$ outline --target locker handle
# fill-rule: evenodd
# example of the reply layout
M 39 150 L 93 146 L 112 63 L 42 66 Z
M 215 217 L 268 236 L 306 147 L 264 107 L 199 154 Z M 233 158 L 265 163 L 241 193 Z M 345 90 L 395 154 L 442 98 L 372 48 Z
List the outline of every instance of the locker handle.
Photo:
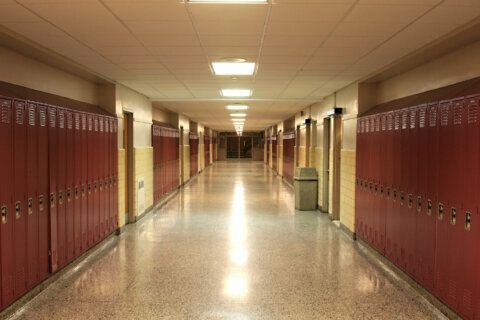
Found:
M 79 190 L 78 186 L 75 186 L 74 192 L 75 196 L 75 199 L 78 199 L 79 197 Z
M 90 194 L 92 190 L 91 183 L 88 183 L 88 193 Z
M 468 231 L 470 231 L 471 227 L 471 212 L 468 212 L 467 210 L 465 217 L 465 229 Z
M 85 195 L 85 185 L 82 185 L 81 188 L 82 197 L 86 196 Z
M 427 202 L 427 215 L 431 215 L 433 206 L 432 201 L 433 200 L 428 199 Z
M 17 220 L 21 218 L 21 202 L 19 201 L 18 200 L 15 204 L 15 215 Z
M 59 202 L 58 200 L 60 206 L 61 205 L 63 204 L 63 191 L 59 191 L 58 196 Z
M 8 221 L 8 210 L 7 206 L 2 206 L 0 210 L 1 212 L 1 214 L 2 224 L 6 224 Z
M 408 207 L 410 210 L 413 206 L 413 201 L 412 194 L 408 194 Z
M 396 202 L 397 195 L 397 191 L 395 190 L 393 190 L 393 201 Z
M 94 188 L 94 192 L 97 192 L 97 184 L 98 183 L 94 182 L 93 187 Z
M 55 207 L 55 197 L 54 193 L 51 193 L 50 196 L 50 204 L 51 208 Z
M 70 202 L 71 200 L 71 190 L 69 187 L 66 192 L 67 200 L 67 202 Z
M 404 201 L 404 193 L 402 192 L 400 192 L 400 197 L 401 205 L 403 205 Z
M 390 190 L 388 187 L 386 193 L 387 194 L 387 198 L 391 198 L 390 197 L 391 193 L 390 195 Z
M 421 212 L 422 208 L 422 198 L 423 197 L 419 196 L 417 198 L 417 212 Z
M 33 200 L 34 199 L 30 198 L 27 200 L 28 206 L 28 215 L 34 214 L 33 213 Z
M 44 209 L 44 195 L 40 195 L 39 198 L 38 202 L 39 204 L 39 211 L 43 211 Z
M 439 203 L 438 206 L 438 218 L 439 220 L 443 220 L 444 212 L 444 205 L 441 203 Z
M 378 185 L 375 185 L 374 188 L 374 192 L 377 193 L 378 193 Z
M 382 186 L 380 186 L 380 193 L 383 197 L 384 191 L 384 187 Z
M 456 225 L 457 209 L 454 207 L 452 207 L 451 210 L 451 214 L 450 221 L 451 225 Z

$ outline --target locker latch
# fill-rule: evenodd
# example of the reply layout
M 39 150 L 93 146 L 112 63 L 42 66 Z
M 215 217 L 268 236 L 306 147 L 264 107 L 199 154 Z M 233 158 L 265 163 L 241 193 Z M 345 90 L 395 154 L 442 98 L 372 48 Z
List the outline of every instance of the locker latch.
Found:
M 92 190 L 91 183 L 88 183 L 88 193 L 90 194 Z
M 388 187 L 386 193 L 387 194 L 387 198 L 390 198 L 390 190 Z
M 451 210 L 451 214 L 450 221 L 451 225 L 455 225 L 456 224 L 457 210 L 455 207 L 452 207 Z
M 98 183 L 94 182 L 93 187 L 94 188 L 94 192 L 97 192 L 97 184 Z
M 384 187 L 382 186 L 380 186 L 380 193 L 383 197 L 384 191 Z
M 51 193 L 50 196 L 50 206 L 51 208 L 55 207 L 55 197 L 54 193 Z
M 404 193 L 402 192 L 400 192 L 400 200 L 402 206 L 404 202 Z
M 61 191 L 59 191 L 58 197 L 59 201 L 59 205 L 62 205 L 63 203 L 63 192 Z
M 441 203 L 439 203 L 438 206 L 438 218 L 439 220 L 443 220 L 444 212 L 444 205 Z
M 359 179 L 357 177 L 356 181 L 356 185 L 359 186 Z
M 77 185 L 74 190 L 75 195 L 75 199 L 78 199 L 79 197 L 79 189 Z
M 28 215 L 34 214 L 33 213 L 33 200 L 34 199 L 30 198 L 26 201 L 28 201 Z
M 86 196 L 85 195 L 85 185 L 82 185 L 81 188 L 82 197 Z
M 408 194 L 408 208 L 410 208 L 410 210 L 413 206 L 413 198 L 412 194 Z
M 21 202 L 19 201 L 18 200 L 15 204 L 15 213 L 16 219 L 20 219 L 21 217 Z
M 43 211 L 44 209 L 44 197 L 45 196 L 41 195 L 39 197 L 39 211 Z
M 465 229 L 468 231 L 470 231 L 471 227 L 471 212 L 468 212 L 467 210 L 465 217 Z
M 67 200 L 67 202 L 71 202 L 71 190 L 69 187 L 66 192 Z
M 7 206 L 2 206 L 0 210 L 1 212 L 1 214 L 2 224 L 6 224 L 8 221 L 8 211 Z
M 428 199 L 427 202 L 427 215 L 431 215 L 433 206 L 432 201 L 433 200 Z
M 102 191 L 103 189 L 103 182 L 101 181 L 99 181 L 99 190 Z
M 417 198 L 417 212 L 421 212 L 422 208 L 422 198 L 423 197 L 419 196 Z
M 377 193 L 378 193 L 378 185 L 375 184 L 374 188 L 374 192 Z
M 397 195 L 397 191 L 395 190 L 393 190 L 393 201 L 396 202 Z

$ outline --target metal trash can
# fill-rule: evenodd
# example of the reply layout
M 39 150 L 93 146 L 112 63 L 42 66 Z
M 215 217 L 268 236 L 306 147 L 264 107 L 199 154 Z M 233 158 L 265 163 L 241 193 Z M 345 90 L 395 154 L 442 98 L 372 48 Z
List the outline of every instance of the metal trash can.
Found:
M 318 190 L 318 177 L 316 169 L 311 167 L 299 167 L 295 169 L 294 183 L 295 195 L 295 209 L 303 211 L 307 211 L 316 210 L 317 206 Z

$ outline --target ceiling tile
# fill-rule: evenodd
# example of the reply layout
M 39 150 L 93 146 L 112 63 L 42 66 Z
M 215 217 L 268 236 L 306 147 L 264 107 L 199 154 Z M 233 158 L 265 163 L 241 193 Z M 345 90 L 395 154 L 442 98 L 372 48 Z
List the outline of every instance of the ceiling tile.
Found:
M 117 1 L 103 0 L 107 5 L 118 17 L 124 21 L 189 21 L 189 17 L 184 3 L 176 1 L 134 1 L 134 6 L 131 1 Z
M 351 5 L 350 4 L 336 3 L 311 3 L 297 2 L 295 3 L 276 3 L 272 5 L 272 11 L 270 17 L 270 21 L 303 21 L 301 22 L 310 21 L 314 22 L 327 21 L 339 21 L 345 14 Z

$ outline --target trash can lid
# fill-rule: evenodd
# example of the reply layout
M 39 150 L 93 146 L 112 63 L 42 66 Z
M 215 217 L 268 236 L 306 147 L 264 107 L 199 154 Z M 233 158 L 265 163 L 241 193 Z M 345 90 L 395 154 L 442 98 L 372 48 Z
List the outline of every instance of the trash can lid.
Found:
M 317 181 L 318 179 L 316 168 L 312 167 L 297 167 L 295 170 L 294 180 L 304 180 Z

